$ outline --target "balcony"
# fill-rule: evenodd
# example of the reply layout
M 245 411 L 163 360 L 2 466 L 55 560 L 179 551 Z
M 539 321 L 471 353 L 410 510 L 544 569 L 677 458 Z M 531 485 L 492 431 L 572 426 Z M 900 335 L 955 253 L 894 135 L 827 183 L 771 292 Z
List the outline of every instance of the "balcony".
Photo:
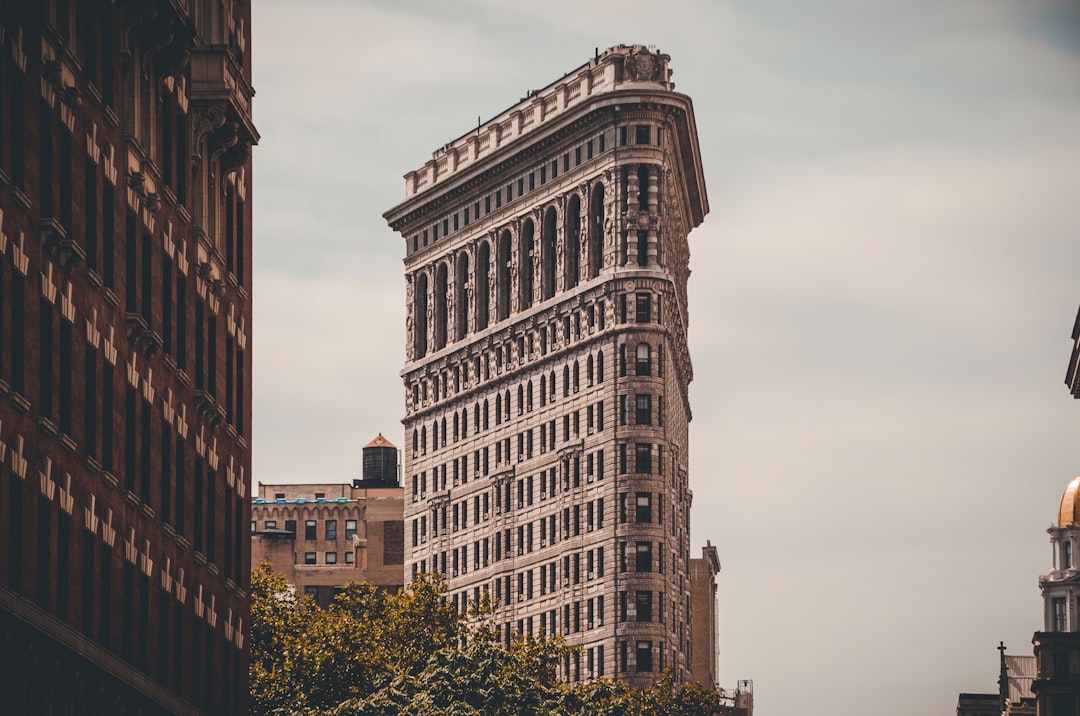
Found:
M 252 122 L 252 98 L 255 92 L 243 75 L 243 71 L 235 61 L 228 47 L 221 45 L 212 45 L 191 48 L 190 73 L 191 81 L 188 90 L 189 99 L 193 102 L 223 107 L 227 118 L 236 122 L 240 142 L 249 146 L 258 143 L 259 136 Z

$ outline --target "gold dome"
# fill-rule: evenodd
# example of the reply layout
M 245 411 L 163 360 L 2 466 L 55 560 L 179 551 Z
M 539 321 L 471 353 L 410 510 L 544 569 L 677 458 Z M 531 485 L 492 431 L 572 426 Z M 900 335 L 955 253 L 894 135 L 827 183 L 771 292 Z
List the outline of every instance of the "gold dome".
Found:
M 1080 524 L 1080 475 L 1071 481 L 1064 492 L 1060 503 L 1058 521 L 1058 526 L 1063 527 L 1075 524 Z

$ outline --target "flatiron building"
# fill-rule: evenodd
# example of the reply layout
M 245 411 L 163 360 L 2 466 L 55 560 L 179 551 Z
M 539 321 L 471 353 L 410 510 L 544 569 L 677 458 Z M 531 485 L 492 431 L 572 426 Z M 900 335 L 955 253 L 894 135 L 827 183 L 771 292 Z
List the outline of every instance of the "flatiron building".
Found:
M 690 678 L 693 632 L 690 616 L 688 445 L 690 359 L 687 343 L 688 234 L 706 215 L 708 207 L 691 99 L 675 91 L 668 56 L 648 47 L 623 45 L 609 49 L 434 152 L 425 165 L 405 175 L 405 200 L 384 215 L 404 240 L 407 319 L 404 461 L 406 576 L 437 571 L 448 579 L 450 597 L 459 608 L 486 592 L 499 605 L 493 618 L 507 641 L 516 633 L 557 633 L 582 649 L 559 666 L 560 677 L 570 682 L 614 675 L 639 685 L 669 666 L 681 682 Z

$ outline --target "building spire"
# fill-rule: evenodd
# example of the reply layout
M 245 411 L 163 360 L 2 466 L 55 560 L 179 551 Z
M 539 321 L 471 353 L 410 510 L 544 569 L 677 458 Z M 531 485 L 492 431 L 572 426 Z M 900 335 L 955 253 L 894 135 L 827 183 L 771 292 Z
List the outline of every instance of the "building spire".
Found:
M 1002 640 L 997 648 L 1000 653 L 1000 663 L 999 667 L 1000 671 L 999 678 L 999 706 L 1001 714 L 1005 712 L 1008 696 L 1008 670 L 1005 657 L 1006 647 Z

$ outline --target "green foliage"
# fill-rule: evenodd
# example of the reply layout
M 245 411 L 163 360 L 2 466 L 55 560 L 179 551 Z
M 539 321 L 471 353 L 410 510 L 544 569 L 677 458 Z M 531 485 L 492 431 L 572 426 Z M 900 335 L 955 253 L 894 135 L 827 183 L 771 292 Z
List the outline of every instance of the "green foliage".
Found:
M 369 584 L 348 583 L 327 610 L 320 610 L 309 597 L 300 597 L 282 575 L 275 575 L 266 561 L 252 572 L 251 686 L 253 715 L 296 714 L 335 716 L 496 716 L 685 716 L 722 713 L 718 691 L 694 685 L 675 685 L 669 671 L 659 676 L 647 689 L 637 690 L 620 681 L 600 679 L 570 687 L 556 678 L 556 665 L 578 648 L 566 646 L 561 638 L 518 636 L 507 646 L 499 641 L 491 619 L 496 606 L 486 597 L 471 605 L 467 615 L 458 614 L 445 600 L 445 584 L 440 577 L 423 575 L 400 592 L 391 595 Z

